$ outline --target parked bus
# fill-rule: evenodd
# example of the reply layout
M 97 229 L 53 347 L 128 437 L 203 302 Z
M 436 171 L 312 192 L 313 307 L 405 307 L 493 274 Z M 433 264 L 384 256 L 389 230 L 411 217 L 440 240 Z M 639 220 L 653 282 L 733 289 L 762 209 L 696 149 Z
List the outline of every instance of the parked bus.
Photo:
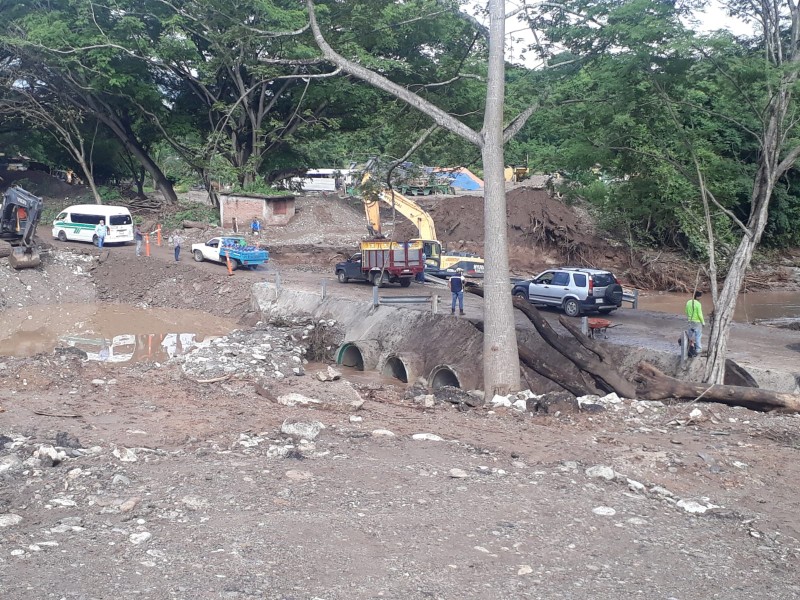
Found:
M 88 204 L 90 205 L 76 205 L 68 207 L 58 215 L 53 223 L 52 232 L 53 237 L 63 241 L 81 241 L 97 243 L 95 228 L 102 219 L 109 228 L 104 243 L 125 243 L 134 241 L 132 216 L 126 207 L 106 205 Z

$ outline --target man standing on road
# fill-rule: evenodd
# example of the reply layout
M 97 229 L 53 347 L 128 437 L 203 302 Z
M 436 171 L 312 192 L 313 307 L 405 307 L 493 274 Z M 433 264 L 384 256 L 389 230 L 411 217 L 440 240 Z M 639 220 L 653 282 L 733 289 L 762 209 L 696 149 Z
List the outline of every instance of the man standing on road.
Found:
M 455 314 L 456 303 L 458 302 L 460 314 L 464 316 L 463 304 L 464 292 L 463 269 L 457 267 L 456 274 L 449 279 L 449 287 L 452 296 L 451 307 L 451 314 Z
M 702 307 L 699 299 L 703 293 L 699 291 L 695 291 L 692 299 L 687 302 L 685 310 L 688 320 L 689 327 L 688 329 L 690 336 L 693 336 L 695 347 L 695 352 L 699 355 L 701 348 L 702 329 L 705 324 Z
M 141 256 L 141 251 L 143 239 L 143 235 L 141 229 L 139 225 L 136 225 L 134 231 L 134 238 L 136 245 L 136 256 L 139 257 Z
M 254 236 L 258 236 L 260 231 L 260 223 L 257 217 L 254 217 L 252 222 L 251 225 L 251 229 L 252 233 Z
M 178 231 L 176 230 L 169 239 L 169 242 L 173 245 L 174 249 L 174 253 L 175 261 L 179 261 L 181 246 L 183 239 L 180 235 Z
M 95 229 L 95 234 L 97 238 L 97 244 L 98 248 L 103 248 L 105 238 L 107 234 L 107 228 L 105 224 L 104 220 L 100 220 L 98 224 Z

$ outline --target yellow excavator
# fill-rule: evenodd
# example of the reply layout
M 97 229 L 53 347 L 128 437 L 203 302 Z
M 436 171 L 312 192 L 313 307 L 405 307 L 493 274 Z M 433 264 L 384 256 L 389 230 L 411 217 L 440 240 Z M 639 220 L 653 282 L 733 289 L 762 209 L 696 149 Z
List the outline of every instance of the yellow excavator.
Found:
M 40 256 L 35 244 L 34 238 L 43 207 L 42 199 L 17 186 L 8 189 L 3 195 L 2 207 L 0 207 L 0 238 L 11 241 L 2 243 L 2 255 L 8 255 L 10 265 L 15 269 L 22 269 L 33 268 L 41 264 Z
M 472 253 L 448 251 L 443 248 L 441 242 L 437 240 L 435 225 L 431 216 L 414 201 L 394 190 L 382 189 L 373 194 L 372 198 L 362 197 L 370 235 L 378 238 L 383 237 L 380 216 L 380 202 L 386 204 L 405 217 L 417 228 L 420 237 L 408 240 L 412 242 L 422 242 L 426 260 L 425 273 L 438 277 L 449 277 L 455 274 L 457 268 L 461 268 L 467 277 L 484 277 L 484 259 Z M 369 180 L 369 174 L 362 179 L 362 184 Z

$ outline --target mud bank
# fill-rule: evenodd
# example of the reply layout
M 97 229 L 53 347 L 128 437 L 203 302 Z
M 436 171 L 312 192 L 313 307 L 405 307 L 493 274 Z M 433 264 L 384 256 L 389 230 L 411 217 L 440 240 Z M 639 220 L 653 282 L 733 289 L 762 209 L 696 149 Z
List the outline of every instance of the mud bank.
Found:
M 315 293 L 264 282 L 255 284 L 252 289 L 251 308 L 266 320 L 306 314 L 321 319 L 335 319 L 346 333 L 336 356 L 339 363 L 411 382 L 423 377 L 429 386 L 454 385 L 466 389 L 482 389 L 482 336 L 471 320 L 427 311 L 383 305 L 374 308 L 371 302 Z M 672 331 L 680 331 L 684 320 L 671 315 L 655 315 L 642 311 L 624 310 L 616 317 L 625 324 L 624 333 L 609 341 L 609 347 L 624 374 L 631 379 L 640 360 L 650 362 L 668 374 L 685 379 L 699 381 L 702 375 L 702 361 L 682 362 L 676 349 Z M 768 363 L 755 363 L 742 353 L 733 352 L 731 357 L 745 367 L 763 388 L 797 394 L 799 374 L 794 372 L 792 356 L 778 356 L 780 350 L 774 347 Z M 557 364 L 564 359 L 541 339 L 528 323 L 518 320 L 519 339 L 536 352 Z M 557 389 L 554 383 L 528 372 L 528 384 L 542 392 Z M 765 340 L 775 340 L 775 336 L 787 336 L 773 329 L 762 328 Z M 751 326 L 739 326 L 733 332 L 745 332 L 749 338 L 755 335 Z M 653 318 L 662 322 L 654 334 Z M 733 340 L 730 346 L 734 351 L 738 344 Z M 744 339 L 740 344 L 753 345 Z M 553 327 L 560 329 L 556 320 Z

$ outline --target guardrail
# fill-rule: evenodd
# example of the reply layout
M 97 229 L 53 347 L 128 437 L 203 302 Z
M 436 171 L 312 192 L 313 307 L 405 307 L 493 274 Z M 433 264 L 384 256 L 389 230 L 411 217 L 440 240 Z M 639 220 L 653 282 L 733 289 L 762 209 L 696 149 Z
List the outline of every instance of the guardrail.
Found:
M 634 289 L 629 292 L 624 291 L 622 301 L 624 302 L 628 302 L 632 304 L 632 308 L 637 309 L 638 307 L 639 293 L 639 289 Z

